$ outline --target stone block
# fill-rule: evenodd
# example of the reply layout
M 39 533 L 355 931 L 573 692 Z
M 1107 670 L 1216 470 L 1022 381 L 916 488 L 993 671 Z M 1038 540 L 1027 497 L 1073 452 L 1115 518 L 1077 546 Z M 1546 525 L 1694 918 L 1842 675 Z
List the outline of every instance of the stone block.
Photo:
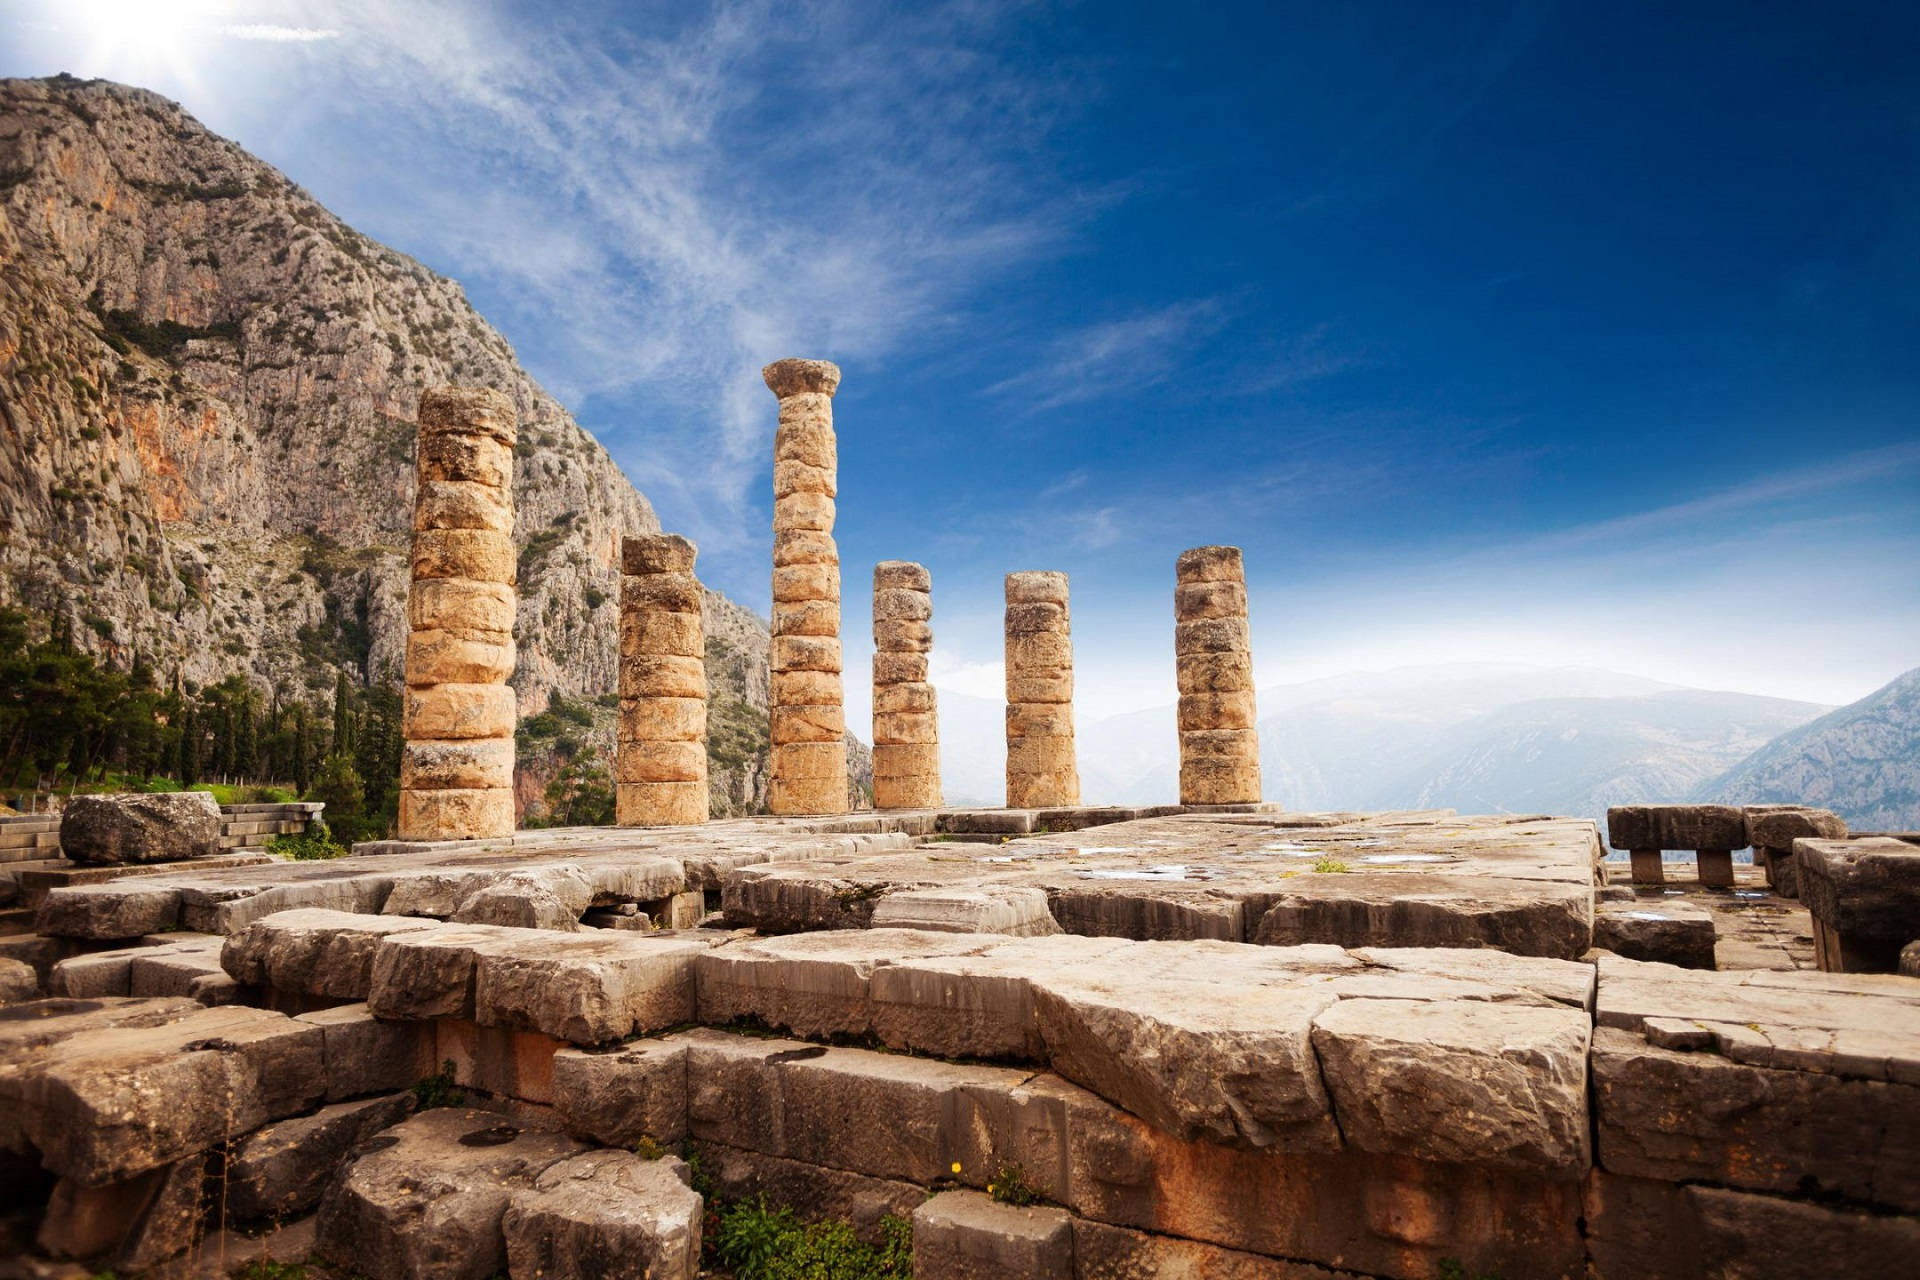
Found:
M 844 791 L 846 772 L 845 746 L 839 742 L 807 742 L 787 743 L 775 742 L 773 746 L 774 776 L 776 781 L 792 782 L 815 779 L 838 786 Z M 845 798 L 842 793 L 839 797 L 839 808 L 828 812 L 845 812 Z
M 1900 950 L 1920 933 L 1920 847 L 1888 836 L 1847 840 L 1800 839 L 1793 844 L 1801 897 L 1815 921 L 1821 969 L 1830 971 L 1894 973 L 1898 968 Z
M 462 578 L 511 584 L 516 579 L 516 551 L 510 534 L 498 531 L 471 529 L 429 529 L 415 533 L 412 546 L 412 575 L 414 580 Z
M 330 1104 L 311 1114 L 274 1123 L 239 1141 L 226 1163 L 226 1213 L 236 1221 L 290 1217 L 316 1206 L 334 1170 L 354 1147 L 379 1131 L 400 1122 L 412 1111 L 413 1099 L 410 1093 L 394 1093 L 370 1099 Z
M 707 781 L 701 780 L 680 782 L 641 782 L 616 784 L 616 823 L 622 826 L 662 826 L 695 825 L 706 822 L 709 816 L 710 794 Z
M 773 565 L 778 566 L 813 563 L 838 562 L 837 547 L 830 533 L 814 530 L 799 530 L 775 529 L 773 536 Z
M 772 621 L 774 634 L 800 636 L 837 637 L 840 631 L 841 613 L 839 599 L 833 598 L 777 601 L 773 604 Z
M 1628 805 L 1608 808 L 1607 824 L 1609 844 L 1617 849 L 1694 850 L 1735 850 L 1748 846 L 1744 815 L 1738 807 L 1722 805 Z
M 650 1160 L 626 1151 L 596 1151 L 557 1161 L 533 1178 L 532 1186 L 514 1190 L 502 1219 L 509 1271 L 514 1276 L 590 1276 L 621 1280 L 694 1280 L 700 1268 L 703 1199 L 689 1187 L 687 1165 L 673 1157 Z
M 40 986 L 38 974 L 33 966 L 23 961 L 10 958 L 0 958 L 0 1006 L 39 998 Z M 50 990 L 50 994 L 67 994 L 56 990 Z M 59 966 L 55 965 L 56 974 Z
M 173 862 L 219 853 L 221 814 L 210 792 L 189 791 L 151 794 L 79 795 L 68 799 L 60 818 L 60 848 L 66 858 L 85 865 Z
M 422 434 L 419 439 L 417 449 L 419 479 L 423 482 L 444 481 L 469 481 L 504 493 L 511 488 L 513 455 L 511 448 L 493 439 L 470 435 L 452 435 L 430 436 Z
M 1486 1165 L 1563 1178 L 1583 1175 L 1589 1164 L 1586 1059 L 1590 1027 L 1584 1011 L 1564 1008 L 1523 1008 L 1490 1002 L 1345 999 L 1315 1017 L 1312 1037 L 1346 1143 L 1363 1150 L 1443 1163 Z
M 969 934 L 999 934 L 1023 937 L 1056 935 L 1062 931 L 1049 912 L 1044 890 L 1018 886 L 984 886 L 911 890 L 889 894 L 876 905 L 872 919 L 872 928 L 916 929 Z
M 1235 581 L 1180 583 L 1175 589 L 1175 617 L 1182 622 L 1188 622 L 1219 619 L 1246 618 L 1248 611 L 1248 599 L 1245 584 Z
M 510 837 L 515 829 L 514 794 L 510 787 L 417 790 L 404 788 L 400 791 L 398 828 L 403 838 L 448 840 Z
M 840 704 L 822 705 L 776 705 L 769 709 L 769 733 L 771 741 L 776 744 L 820 743 L 829 744 L 842 749 L 846 732 L 844 710 Z
M 597 1145 L 631 1148 L 645 1138 L 663 1144 L 678 1144 L 686 1135 L 687 1045 L 681 1037 L 662 1039 L 642 1039 L 606 1052 L 564 1048 L 555 1053 L 551 1064 L 554 1100 L 558 1117 L 569 1134 Z
M 676 698 L 707 699 L 708 691 L 704 662 L 700 658 L 668 654 L 636 656 L 622 660 L 619 671 L 620 698 Z
M 1077 1218 L 1072 1221 L 1075 1273 L 1079 1280 L 1351 1280 L 1353 1273 L 1337 1272 L 1310 1264 L 1240 1252 L 1173 1237 L 1160 1236 Z
M 701 658 L 704 651 L 704 631 L 701 615 L 694 613 L 645 612 L 637 616 L 623 615 L 620 624 L 619 651 L 623 661 L 654 655 L 668 655 L 692 658 Z
M 489 949 L 537 945 L 542 938 L 559 936 L 533 931 L 482 925 L 467 925 L 398 933 L 384 938 L 376 950 L 369 985 L 367 1008 L 376 1017 L 405 1019 L 472 1018 L 475 975 L 478 955 Z
M 1069 587 L 1068 574 L 1056 571 L 1024 571 L 1008 574 L 1005 581 L 1005 598 L 1007 604 L 1042 603 L 1067 604 Z
M 657 534 L 623 537 L 621 544 L 621 570 L 624 575 L 664 574 L 690 574 L 694 573 L 698 550 L 692 541 L 679 534 L 661 533 Z
M 1205 546 L 1190 549 L 1181 553 L 1176 561 L 1176 580 L 1180 584 L 1217 581 L 1244 582 L 1243 556 L 1240 548 L 1229 546 Z
M 419 440 L 441 440 L 450 437 L 483 438 L 496 442 L 510 450 L 517 440 L 517 414 L 512 398 L 497 389 L 441 386 L 426 389 L 421 395 L 418 410 Z
M 827 815 L 845 813 L 849 807 L 845 776 L 784 776 L 777 773 L 771 780 L 769 790 L 769 810 L 780 815 Z
M 1070 635 L 1065 630 L 1031 633 L 1009 632 L 1006 637 L 1006 665 L 1010 680 L 1014 674 L 1070 669 L 1072 665 L 1072 643 Z
M 775 671 L 771 673 L 770 685 L 772 704 L 787 706 L 810 705 L 834 705 L 842 702 L 843 690 L 840 672 L 806 671 Z
M 693 1020 L 694 1008 L 693 962 L 710 948 L 707 940 L 590 931 L 577 935 L 541 934 L 526 936 L 517 948 L 487 948 L 476 951 L 475 1020 L 485 1026 L 535 1030 L 580 1045 L 602 1044 Z
M 441 1019 L 431 1024 L 434 1038 L 434 1060 L 442 1069 L 450 1067 L 454 1082 L 463 1088 L 478 1090 L 498 1099 L 548 1106 L 554 1102 L 552 1059 L 563 1042 L 539 1033 L 482 1026 L 470 1021 Z
M 450 923 L 503 926 L 518 929 L 572 932 L 580 929 L 579 918 L 595 900 L 594 885 L 578 866 L 562 864 L 531 870 L 513 871 L 478 889 L 462 901 L 450 918 Z
M 326 1101 L 334 1102 L 405 1089 L 437 1071 L 440 1065 L 433 1022 L 375 1018 L 364 1003 L 339 1006 L 298 1015 L 295 1021 L 318 1028 L 322 1036 Z
M 820 493 L 795 493 L 774 499 L 774 523 L 776 528 L 828 532 L 833 529 L 836 509 L 834 499 Z
M 407 740 L 500 738 L 511 739 L 515 726 L 516 699 L 513 689 L 505 684 L 443 684 L 428 688 L 409 688 L 403 693 L 404 729 Z
M 879 562 L 874 568 L 873 587 L 876 594 L 886 590 L 901 590 L 928 594 L 931 590 L 931 580 L 929 571 L 919 563 L 895 560 Z
M 480 1280 L 505 1271 L 509 1260 L 501 1225 L 514 1191 L 530 1187 L 539 1173 L 583 1149 L 559 1134 L 523 1129 L 497 1114 L 479 1110 L 439 1109 L 418 1114 L 372 1139 L 328 1187 L 319 1208 L 315 1243 L 318 1256 L 347 1272 L 380 1277 L 460 1277 Z
M 321 909 L 298 909 L 278 912 L 253 922 L 225 940 L 220 963 L 235 980 L 251 986 L 343 1000 L 365 1000 L 371 984 L 374 955 L 382 940 L 395 934 L 435 927 L 431 922 L 403 916 L 378 916 Z
M 515 759 L 515 744 L 512 738 L 483 738 L 451 741 L 416 740 L 403 743 L 401 760 L 401 786 L 406 789 L 423 790 L 454 789 L 496 789 L 512 787 Z
M 1011 703 L 1005 709 L 1004 715 L 1006 734 L 1009 739 L 1024 738 L 1072 738 L 1074 724 L 1072 704 L 1032 703 Z
M 1799 805 L 1750 805 L 1742 807 L 1749 843 L 1758 849 L 1762 847 L 1791 851 L 1795 840 L 1804 838 L 1845 839 L 1849 834 L 1846 822 L 1831 811 Z
M 515 618 L 516 603 L 514 589 L 505 583 L 476 581 L 471 579 L 436 579 L 412 583 L 408 598 L 409 627 L 419 630 L 440 630 L 458 633 L 511 635 Z
M 1250 654 L 1244 650 L 1231 650 L 1223 652 L 1182 653 L 1176 657 L 1177 689 L 1181 696 L 1244 691 L 1252 692 L 1254 685 Z
M 1242 617 L 1207 619 L 1176 623 L 1175 645 L 1177 654 L 1186 655 L 1205 653 L 1240 653 L 1250 649 L 1250 632 L 1247 620 Z
M 913 1213 L 913 1271 L 918 1280 L 995 1280 L 1016 1276 L 1045 1280 L 1072 1280 L 1075 1274 L 1072 1216 L 1057 1207 L 1003 1205 L 976 1191 L 949 1191 L 934 1196 Z
M 842 670 L 841 648 L 838 640 L 830 637 L 777 635 L 772 638 L 770 649 L 770 660 L 774 672 L 809 671 L 837 673 Z
M 932 685 L 924 682 L 913 683 L 875 684 L 873 712 L 877 715 L 889 714 L 934 715 L 937 707 L 937 695 Z M 911 741 L 933 741 L 932 737 L 908 740 Z M 928 725 L 927 732 L 935 733 L 935 725 Z
M 874 684 L 878 687 L 911 685 L 927 682 L 929 670 L 927 653 L 921 652 L 909 652 L 899 653 L 876 651 L 873 658 L 872 672 Z
M 619 743 L 615 775 L 619 783 L 697 783 L 704 787 L 708 774 L 707 744 L 702 741 L 657 741 L 638 740 Z
M 413 525 L 415 533 L 431 529 L 472 529 L 511 533 L 514 517 L 510 496 L 505 489 L 476 481 L 427 479 L 421 482 L 416 491 Z
M 875 589 L 873 599 L 873 615 L 875 619 L 902 619 L 927 622 L 932 616 L 931 598 L 927 591 L 907 589 L 880 587 Z
M 623 577 L 620 590 L 620 608 L 622 616 L 659 612 L 690 615 L 700 615 L 704 596 L 700 584 L 693 575 L 680 573 L 658 573 Z
M 406 683 L 414 688 L 446 683 L 485 683 L 506 681 L 513 672 L 516 659 L 515 645 L 510 635 L 478 635 L 440 630 L 414 630 L 409 633 L 405 664 Z
M 830 423 L 795 423 L 785 424 L 776 434 L 775 461 L 793 460 L 828 469 L 837 469 L 837 445 Z
M 1596 909 L 1594 923 L 1594 945 L 1630 959 L 1663 963 L 1694 969 L 1714 969 L 1716 930 L 1713 913 L 1697 907 L 1654 899 L 1643 904 L 1633 900 L 1603 904 Z
M 618 711 L 618 741 L 623 742 L 703 742 L 707 729 L 707 703 L 704 698 L 682 697 L 621 698 Z
M 1178 703 L 1177 724 L 1182 733 L 1197 730 L 1253 730 L 1258 716 L 1252 689 L 1219 693 L 1204 693 L 1181 696 Z
M 198 1154 L 125 1180 L 90 1187 L 66 1178 L 56 1183 L 40 1225 L 38 1247 L 55 1257 L 87 1258 L 135 1273 L 146 1273 L 182 1255 L 196 1241 L 204 1214 L 206 1156 Z
M 23 1133 L 41 1153 L 46 1169 L 90 1186 L 123 1179 L 204 1151 L 234 1133 L 242 1133 L 316 1104 L 325 1093 L 322 1039 L 319 1030 L 264 1010 L 227 1007 L 200 1009 L 154 1027 L 115 1026 L 81 1031 L 63 1040 L 57 1053 L 30 1070 L 0 1077 L 0 1101 L 15 1109 Z

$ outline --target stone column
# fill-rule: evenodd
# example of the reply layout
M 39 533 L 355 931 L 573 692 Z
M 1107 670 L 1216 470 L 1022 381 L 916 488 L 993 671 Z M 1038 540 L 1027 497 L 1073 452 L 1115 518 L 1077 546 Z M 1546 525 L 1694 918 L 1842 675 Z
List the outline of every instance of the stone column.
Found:
M 923 566 L 902 560 L 879 563 L 874 570 L 873 744 L 875 809 L 936 808 L 942 803 L 939 757 L 936 692 L 928 680 L 928 655 L 932 641 L 930 575 Z
M 1262 800 L 1247 600 L 1241 549 L 1213 545 L 1185 551 L 1177 558 L 1175 604 L 1181 804 L 1186 805 L 1253 804 Z
M 516 828 L 513 798 L 515 694 L 506 682 L 515 667 L 516 551 L 513 541 L 512 474 L 517 415 L 511 399 L 496 390 L 438 387 L 422 394 L 418 413 L 417 476 L 409 619 L 398 835 L 410 841 L 507 837 Z
M 620 614 L 616 780 L 616 822 L 623 826 L 665 826 L 703 823 L 708 819 L 707 705 L 701 589 L 693 571 L 698 548 L 680 535 L 658 534 L 623 539 Z
M 1006 805 L 1010 808 L 1060 807 L 1080 804 L 1073 724 L 1073 681 L 1067 574 L 1059 572 L 1034 571 L 1009 574 L 1005 580 L 1007 776 Z
M 837 462 L 831 403 L 841 375 L 838 367 L 827 361 L 784 359 L 763 368 L 763 379 L 780 401 L 774 467 L 774 548 L 770 720 L 771 754 L 769 809 L 778 815 L 827 815 L 847 812 L 849 804 L 842 680 L 839 561 L 833 536 Z

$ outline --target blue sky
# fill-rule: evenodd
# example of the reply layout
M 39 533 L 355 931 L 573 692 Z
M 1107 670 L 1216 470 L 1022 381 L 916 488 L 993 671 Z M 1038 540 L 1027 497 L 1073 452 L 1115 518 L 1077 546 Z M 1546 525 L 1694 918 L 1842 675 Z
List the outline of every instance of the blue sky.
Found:
M 1907 5 L 573 5 L 0 0 L 0 73 L 100 75 L 154 87 L 278 166 L 354 225 L 460 280 L 533 372 L 595 432 L 673 527 L 701 541 L 703 577 L 765 610 L 773 403 L 756 370 L 784 354 L 836 359 L 849 672 L 864 671 L 870 564 L 918 558 L 934 571 L 939 678 L 950 688 L 997 697 L 1000 575 L 1041 566 L 1073 573 L 1081 704 L 1094 714 L 1171 700 L 1171 563 L 1187 545 L 1230 541 L 1246 548 L 1263 680 L 1447 660 L 1583 663 L 1699 685 L 1845 702 L 1920 662 L 1920 17 Z

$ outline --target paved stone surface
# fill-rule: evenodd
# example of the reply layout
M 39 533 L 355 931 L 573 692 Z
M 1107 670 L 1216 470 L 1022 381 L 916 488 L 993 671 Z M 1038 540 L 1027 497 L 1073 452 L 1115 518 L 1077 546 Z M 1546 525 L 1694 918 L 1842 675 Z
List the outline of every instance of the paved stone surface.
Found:
M 729 921 L 770 932 L 867 927 L 882 899 L 895 892 L 962 887 L 1028 887 L 1045 891 L 1054 920 L 1067 932 L 1149 939 L 1212 939 L 1290 944 L 1491 946 L 1519 953 L 1574 958 L 1591 945 L 1592 889 L 1599 846 L 1592 824 L 1573 820 L 1512 820 L 1425 815 L 1295 827 L 1286 816 L 1190 815 L 1144 820 L 1078 833 L 1020 837 L 996 846 L 933 843 L 901 854 L 806 863 L 778 862 L 744 870 L 729 879 L 724 902 Z

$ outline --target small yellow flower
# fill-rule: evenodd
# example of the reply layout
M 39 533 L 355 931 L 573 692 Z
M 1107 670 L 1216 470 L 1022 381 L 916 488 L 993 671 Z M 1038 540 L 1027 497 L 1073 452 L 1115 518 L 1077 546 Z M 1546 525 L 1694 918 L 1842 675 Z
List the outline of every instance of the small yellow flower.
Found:
M 986 1188 L 986 1191 L 990 1196 L 994 1194 L 996 1190 L 996 1185 L 989 1183 Z
M 951 1166 L 951 1172 L 956 1175 L 962 1173 L 962 1167 L 961 1163 L 956 1161 Z

